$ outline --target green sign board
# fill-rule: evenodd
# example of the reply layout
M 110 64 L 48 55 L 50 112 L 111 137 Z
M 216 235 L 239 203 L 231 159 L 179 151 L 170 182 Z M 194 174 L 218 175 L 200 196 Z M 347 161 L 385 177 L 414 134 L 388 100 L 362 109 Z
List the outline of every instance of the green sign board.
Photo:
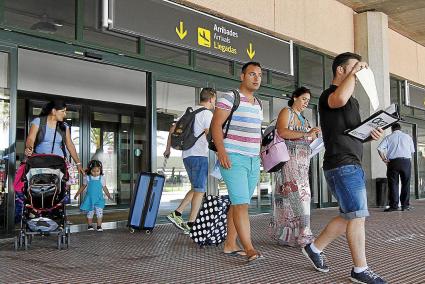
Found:
M 243 63 L 250 61 L 256 61 L 266 68 L 287 74 L 293 75 L 293 61 L 292 42 L 279 39 L 227 21 L 169 1 L 157 0 L 109 0 L 109 13 L 104 11 L 109 16 L 108 28 L 113 31 L 138 36 L 181 47 L 191 49 Z

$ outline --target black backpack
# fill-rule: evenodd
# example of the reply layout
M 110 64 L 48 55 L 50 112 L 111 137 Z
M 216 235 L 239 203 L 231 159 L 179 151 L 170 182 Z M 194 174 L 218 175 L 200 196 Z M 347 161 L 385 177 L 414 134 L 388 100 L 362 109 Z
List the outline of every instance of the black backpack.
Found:
M 222 129 L 226 128 L 223 135 L 224 140 L 227 136 L 230 124 L 233 114 L 239 106 L 240 104 L 240 94 L 238 90 L 234 89 L 230 90 L 234 93 L 234 100 L 232 108 L 229 115 L 225 121 L 222 126 Z M 212 136 L 211 130 L 210 130 L 207 137 L 209 149 L 215 152 L 217 152 L 217 150 L 213 141 Z M 255 97 L 255 99 L 259 104 L 261 109 L 262 109 L 262 105 L 261 100 Z
M 196 136 L 194 135 L 194 131 L 195 115 L 207 109 L 203 107 L 193 111 L 193 107 L 188 107 L 183 115 L 176 123 L 174 131 L 171 134 L 171 147 L 177 150 L 187 150 L 193 147 L 197 140 L 204 134 L 204 130 L 200 135 Z

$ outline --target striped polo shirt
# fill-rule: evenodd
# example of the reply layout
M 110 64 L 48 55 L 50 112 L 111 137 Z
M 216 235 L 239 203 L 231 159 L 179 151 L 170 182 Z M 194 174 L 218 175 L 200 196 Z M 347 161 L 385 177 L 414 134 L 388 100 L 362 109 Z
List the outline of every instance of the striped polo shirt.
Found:
M 263 118 L 263 112 L 257 100 L 252 105 L 248 100 L 239 90 L 240 96 L 240 102 L 239 106 L 233 114 L 229 129 L 227 136 L 224 140 L 224 146 L 227 153 L 236 153 L 248 156 L 258 156 L 260 151 L 261 137 L 261 125 Z M 224 110 L 231 111 L 234 100 L 234 95 L 232 91 L 221 94 L 217 101 L 216 107 Z

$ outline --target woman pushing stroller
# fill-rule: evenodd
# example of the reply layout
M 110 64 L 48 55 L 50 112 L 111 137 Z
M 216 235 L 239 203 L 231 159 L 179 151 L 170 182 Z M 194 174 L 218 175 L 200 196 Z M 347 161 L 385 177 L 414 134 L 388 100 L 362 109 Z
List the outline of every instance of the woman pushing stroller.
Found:
M 51 101 L 43 106 L 42 110 L 39 116 L 33 119 L 30 125 L 30 130 L 25 143 L 25 155 L 29 157 L 34 153 L 39 154 L 52 154 L 57 155 L 63 158 L 66 158 L 66 150 L 67 150 L 77 166 L 78 171 L 82 174 L 84 174 L 84 172 L 74 145 L 71 138 L 70 128 L 64 121 L 66 114 L 66 104 L 60 100 Z M 15 206 L 15 222 L 20 222 L 23 207 L 24 197 L 23 189 L 24 185 L 22 181 L 22 173 L 25 165 L 21 164 L 22 167 L 19 168 L 15 179 L 14 186 L 16 195 Z
M 66 157 L 66 148 L 77 166 L 78 171 L 82 174 L 84 174 L 75 146 L 71 138 L 70 127 L 63 121 L 66 116 L 66 104 L 62 101 L 58 100 L 56 101 L 51 101 L 44 106 L 39 116 L 32 120 L 30 130 L 25 145 L 25 155 L 30 157 L 33 153 L 42 154 L 54 154 L 62 157 Z

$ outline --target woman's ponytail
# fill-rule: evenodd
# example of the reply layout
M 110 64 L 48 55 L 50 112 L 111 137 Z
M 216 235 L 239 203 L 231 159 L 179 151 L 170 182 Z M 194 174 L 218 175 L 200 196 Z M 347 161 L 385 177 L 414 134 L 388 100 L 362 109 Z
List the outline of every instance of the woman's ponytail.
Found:
M 40 117 L 47 116 L 51 113 L 53 109 L 60 110 L 62 110 L 66 108 L 67 107 L 63 100 L 54 100 L 56 101 L 51 101 L 44 105 L 39 116 Z
M 50 102 L 44 105 L 39 116 L 40 117 L 48 116 L 51 112 L 53 109 L 55 104 L 54 101 L 50 101 Z
M 294 103 L 294 98 L 291 98 L 288 102 L 288 106 L 291 107 L 292 107 L 292 106 Z

